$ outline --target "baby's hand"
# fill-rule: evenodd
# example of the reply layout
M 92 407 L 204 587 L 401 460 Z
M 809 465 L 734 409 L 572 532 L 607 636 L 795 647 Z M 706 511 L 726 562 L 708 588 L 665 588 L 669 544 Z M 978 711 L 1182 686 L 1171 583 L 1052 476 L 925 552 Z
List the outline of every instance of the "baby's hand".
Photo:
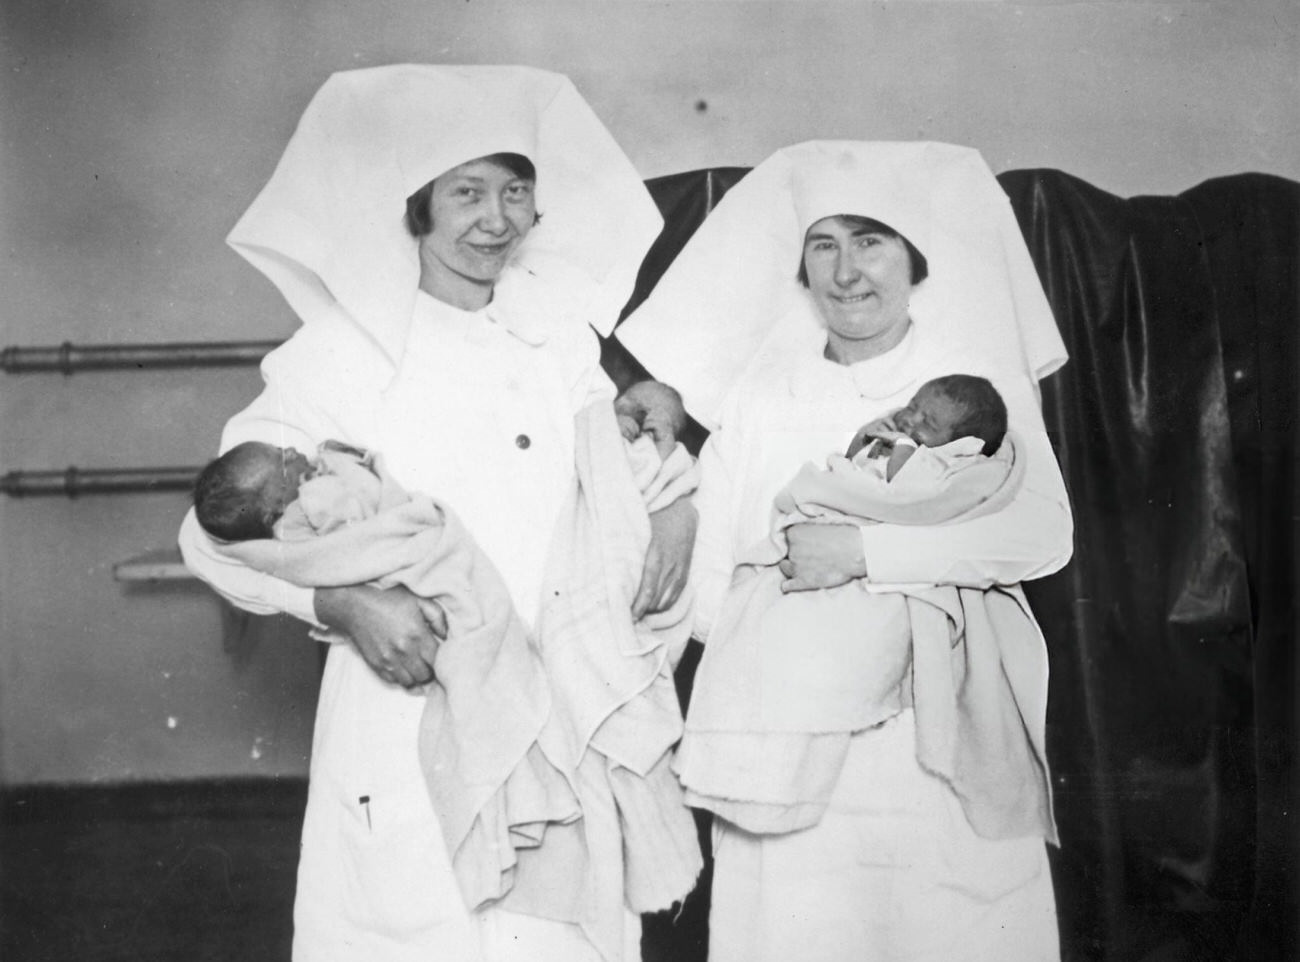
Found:
M 449 632 L 447 617 L 444 609 L 438 602 L 430 599 L 417 597 L 417 604 L 424 618 L 432 632 L 440 642 L 445 641 Z
M 679 431 L 686 425 L 686 415 L 677 392 L 663 383 L 654 381 L 641 381 L 629 387 L 614 402 L 615 411 L 623 437 L 631 442 L 642 434 L 650 435 L 661 458 L 667 458 L 676 446 Z
M 878 439 L 887 442 L 891 445 L 899 441 L 912 439 L 904 432 L 890 429 L 880 429 L 873 436 Z
M 852 440 L 844 456 L 851 459 L 874 441 L 879 440 L 885 442 L 885 446 L 891 446 L 896 441 L 907 436 L 902 432 L 898 430 L 891 414 L 872 421 L 860 428 Z
M 641 425 L 636 416 L 630 413 L 618 411 L 616 407 L 616 417 L 621 435 L 626 441 L 630 442 L 636 440 L 640 435 L 642 430 Z

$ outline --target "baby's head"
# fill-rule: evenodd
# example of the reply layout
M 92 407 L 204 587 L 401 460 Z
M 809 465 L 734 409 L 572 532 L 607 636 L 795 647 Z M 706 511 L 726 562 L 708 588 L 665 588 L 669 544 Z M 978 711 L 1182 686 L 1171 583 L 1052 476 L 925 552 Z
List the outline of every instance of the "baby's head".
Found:
M 956 374 L 934 379 L 923 384 L 907 406 L 893 415 L 895 426 L 919 444 L 933 448 L 967 436 L 977 437 L 985 443 L 981 454 L 990 455 L 996 453 L 1006 433 L 1008 420 L 1005 404 L 993 385 L 984 378 L 970 375 Z
M 661 455 L 666 457 L 687 425 L 687 416 L 680 394 L 667 384 L 652 380 L 645 380 L 633 384 L 615 399 L 614 406 L 621 433 L 626 440 L 633 441 L 644 432 L 651 435 Z
M 297 498 L 299 486 L 315 472 L 311 461 L 293 448 L 282 448 L 259 442 L 245 442 L 231 449 L 207 465 L 196 480 L 194 502 L 197 519 L 207 533 L 224 541 L 235 542 L 272 537 L 274 526 L 290 503 Z

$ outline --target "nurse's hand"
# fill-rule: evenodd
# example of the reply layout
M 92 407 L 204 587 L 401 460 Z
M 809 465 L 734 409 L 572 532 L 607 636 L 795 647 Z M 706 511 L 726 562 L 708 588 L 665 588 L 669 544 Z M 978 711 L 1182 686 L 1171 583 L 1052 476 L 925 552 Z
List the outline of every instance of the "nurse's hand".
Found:
M 698 513 L 690 501 L 683 497 L 650 515 L 652 535 L 643 570 L 642 579 L 632 606 L 633 619 L 638 618 L 651 611 L 663 611 L 671 607 L 679 598 L 687 583 L 698 522 Z
M 406 588 L 399 586 L 384 590 L 365 585 L 316 589 L 314 603 L 317 619 L 327 626 L 347 634 L 362 657 L 382 680 L 409 688 L 426 684 L 434 679 L 434 662 L 440 642 L 447 634 L 446 620 L 437 606 L 421 605 L 420 600 Z
M 777 566 L 785 577 L 780 588 L 784 593 L 835 587 L 866 576 L 867 572 L 859 528 L 854 525 L 802 523 L 787 528 L 785 532 L 788 545 L 787 557 Z

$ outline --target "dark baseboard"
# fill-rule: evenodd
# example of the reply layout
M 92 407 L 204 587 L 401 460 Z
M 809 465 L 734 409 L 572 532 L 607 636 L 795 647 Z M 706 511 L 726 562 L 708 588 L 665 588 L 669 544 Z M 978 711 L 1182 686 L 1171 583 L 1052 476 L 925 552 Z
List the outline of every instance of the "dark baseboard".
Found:
M 301 817 L 306 802 L 307 784 L 306 778 L 240 778 L 81 784 L 40 784 L 0 787 L 0 824 L 11 825 L 50 822 L 72 822 L 92 820 L 139 820 L 190 817 L 233 819 L 257 817 Z

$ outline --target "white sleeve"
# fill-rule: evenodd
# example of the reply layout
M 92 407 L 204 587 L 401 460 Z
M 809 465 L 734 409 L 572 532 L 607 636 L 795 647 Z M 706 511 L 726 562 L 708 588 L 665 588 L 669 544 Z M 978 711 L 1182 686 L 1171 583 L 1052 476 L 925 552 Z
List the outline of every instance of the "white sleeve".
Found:
M 595 332 L 591 330 L 592 351 L 591 364 L 580 370 L 571 389 L 571 395 L 575 404 L 574 411 L 578 411 L 598 401 L 612 403 L 616 394 L 615 385 L 599 363 L 599 344 L 596 340 Z
M 262 573 L 217 554 L 209 537 L 199 525 L 192 508 L 183 521 L 178 538 L 183 559 L 192 573 L 238 607 L 257 614 L 287 613 L 319 627 L 314 608 L 314 591 Z M 248 440 L 258 440 L 284 447 L 294 447 L 303 452 L 314 452 L 317 444 L 330 435 L 286 376 L 285 366 L 274 352 L 263 361 L 264 390 L 251 404 L 227 423 L 221 442 L 222 451 Z
M 738 458 L 743 449 L 735 419 L 725 417 L 725 411 L 720 426 L 710 434 L 701 451 L 699 459 L 700 482 L 693 498 L 699 518 L 690 578 L 695 595 L 694 622 L 694 637 L 701 641 L 707 641 L 718 612 L 729 589 L 736 563 L 734 551 L 735 508 L 741 501 L 740 492 L 735 489 L 738 479 Z
M 192 573 L 238 607 L 256 614 L 267 615 L 284 612 L 321 628 L 314 612 L 314 589 L 301 587 L 260 572 L 214 553 L 210 539 L 198 524 L 194 512 L 191 508 L 182 523 L 178 539 L 184 561 Z
M 985 587 L 995 584 L 1007 585 L 1050 574 L 1066 565 L 1073 551 L 1073 522 L 1064 483 L 1045 432 L 1021 432 L 1028 459 L 1023 486 L 1013 501 L 999 512 L 964 522 L 935 527 L 880 524 L 860 528 L 869 583 L 925 583 Z

